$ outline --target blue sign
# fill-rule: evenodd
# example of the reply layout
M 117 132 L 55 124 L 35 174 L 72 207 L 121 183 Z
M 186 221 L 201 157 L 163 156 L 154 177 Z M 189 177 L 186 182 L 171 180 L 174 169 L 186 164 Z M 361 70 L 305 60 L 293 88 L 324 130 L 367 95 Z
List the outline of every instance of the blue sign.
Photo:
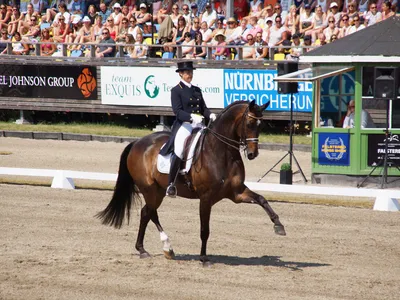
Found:
M 355 89 L 355 71 L 351 71 L 349 72 L 334 76 L 325 78 L 321 82 L 321 111 L 326 112 L 335 112 L 339 111 L 339 103 L 342 102 L 341 108 L 347 110 L 347 103 L 352 99 L 354 99 Z M 339 79 L 341 76 L 341 83 L 339 83 Z
M 277 94 L 277 83 L 273 80 L 277 75 L 277 70 L 230 70 L 224 70 L 224 107 L 226 107 L 235 101 L 244 100 L 251 101 L 256 99 L 256 104 L 261 105 L 269 101 L 271 102 L 267 110 L 274 111 L 290 111 L 291 99 L 291 94 Z M 312 82 L 300 82 L 298 87 L 299 93 L 293 95 L 293 112 L 312 112 Z
M 318 140 L 319 140 L 318 147 L 318 164 L 323 165 L 327 165 L 348 166 L 350 163 L 350 156 L 349 137 L 349 133 L 320 133 Z

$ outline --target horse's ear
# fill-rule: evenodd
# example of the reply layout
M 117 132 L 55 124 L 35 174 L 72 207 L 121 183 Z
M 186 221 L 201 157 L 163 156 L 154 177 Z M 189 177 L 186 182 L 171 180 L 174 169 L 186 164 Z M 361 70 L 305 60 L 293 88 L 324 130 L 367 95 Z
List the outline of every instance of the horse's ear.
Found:
M 255 104 L 255 100 L 252 100 L 249 104 L 249 109 L 252 110 L 253 109 Z
M 268 108 L 269 104 L 270 106 L 270 101 L 268 101 L 268 102 L 264 104 L 261 106 L 260 107 L 260 108 L 263 113 L 265 109 Z

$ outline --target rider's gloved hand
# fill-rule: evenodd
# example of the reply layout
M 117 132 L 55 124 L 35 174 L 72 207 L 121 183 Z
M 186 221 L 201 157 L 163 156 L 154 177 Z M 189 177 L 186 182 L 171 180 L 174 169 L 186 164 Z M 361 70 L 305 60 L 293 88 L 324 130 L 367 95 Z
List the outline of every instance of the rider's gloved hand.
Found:
M 191 116 L 192 124 L 196 125 L 197 124 L 201 124 L 203 120 L 204 117 L 199 115 L 193 114 L 189 115 Z
M 216 119 L 216 115 L 213 113 L 211 113 L 209 117 L 212 122 L 214 122 Z

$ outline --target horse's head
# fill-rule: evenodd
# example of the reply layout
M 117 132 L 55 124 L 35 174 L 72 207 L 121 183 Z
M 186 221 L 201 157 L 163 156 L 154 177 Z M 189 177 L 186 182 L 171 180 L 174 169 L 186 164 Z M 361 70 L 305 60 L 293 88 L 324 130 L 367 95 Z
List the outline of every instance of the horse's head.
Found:
M 262 120 L 262 115 L 264 110 L 268 107 L 270 102 L 268 102 L 261 106 L 256 105 L 254 100 L 249 103 L 249 104 L 243 115 L 243 119 L 242 123 L 240 137 L 241 135 L 241 141 L 244 143 L 247 150 L 247 159 L 251 160 L 257 157 L 259 153 L 258 150 L 258 143 L 259 139 L 258 139 L 260 132 Z

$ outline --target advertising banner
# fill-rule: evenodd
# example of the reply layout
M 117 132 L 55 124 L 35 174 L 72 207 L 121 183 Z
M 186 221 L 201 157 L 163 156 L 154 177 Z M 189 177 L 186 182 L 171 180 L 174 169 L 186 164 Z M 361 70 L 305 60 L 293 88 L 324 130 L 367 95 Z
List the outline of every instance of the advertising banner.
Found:
M 319 133 L 318 158 L 318 164 L 322 165 L 326 165 L 347 166 L 350 164 L 350 156 L 349 137 L 349 133 Z
M 56 66 L 16 65 L 2 64 L 0 67 L 0 97 L 7 97 L 45 98 L 72 99 L 78 99 L 97 100 L 97 91 L 96 68 L 87 66 Z
M 171 106 L 171 95 L 170 90 L 179 83 L 180 79 L 174 68 L 128 67 L 101 67 L 101 90 L 102 104 L 142 106 Z M 202 90 L 203 96 L 209 108 L 222 107 L 220 99 L 223 99 L 222 70 L 214 69 L 209 70 L 203 69 L 196 70 L 192 84 L 199 86 Z
M 369 134 L 368 137 L 368 166 L 375 166 L 382 162 L 381 166 L 383 166 L 382 160 L 384 159 L 385 151 L 385 145 L 386 135 L 382 134 Z M 400 142 L 399 135 L 395 134 L 390 134 L 388 137 L 388 158 L 387 162 L 388 166 L 400 166 Z
M 277 76 L 276 70 L 238 70 L 208 69 L 197 69 L 194 73 L 193 84 L 201 88 L 208 108 L 225 108 L 234 101 L 245 100 L 250 101 L 254 99 L 259 106 L 271 100 L 268 110 L 277 111 L 290 111 L 290 95 L 277 93 L 277 83 L 272 80 Z M 102 104 L 144 106 L 171 106 L 170 90 L 179 83 L 180 78 L 175 68 L 127 67 L 113 67 L 103 66 L 101 70 L 101 90 Z M 293 112 L 312 112 L 312 83 L 307 82 L 299 84 L 299 93 L 293 95 Z

